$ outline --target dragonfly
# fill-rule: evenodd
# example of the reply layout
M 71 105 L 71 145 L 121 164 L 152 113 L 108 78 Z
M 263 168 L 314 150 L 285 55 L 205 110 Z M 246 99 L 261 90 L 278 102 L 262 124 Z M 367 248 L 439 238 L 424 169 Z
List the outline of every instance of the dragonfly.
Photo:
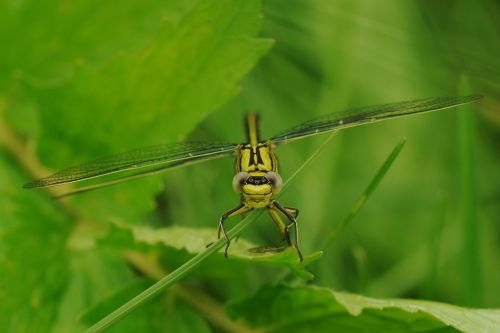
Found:
M 259 128 L 259 116 L 255 113 L 248 113 L 245 120 L 247 141 L 243 143 L 224 143 L 184 142 L 146 147 L 103 158 L 77 166 L 66 168 L 47 177 L 32 181 L 24 185 L 25 188 L 41 188 L 88 180 L 93 178 L 116 174 L 113 180 L 79 188 L 64 194 L 69 195 L 88 191 L 126 181 L 213 159 L 233 156 L 235 160 L 235 173 L 231 186 L 240 196 L 239 204 L 222 215 L 219 220 L 217 237 L 225 236 L 226 245 L 223 256 L 228 257 L 228 250 L 231 242 L 226 232 L 225 223 L 227 219 L 238 216 L 242 216 L 255 209 L 266 209 L 289 247 L 295 248 L 299 261 L 304 260 L 299 247 L 298 217 L 299 209 L 285 206 L 273 198 L 281 191 L 283 183 L 275 151 L 278 146 L 297 140 L 316 135 L 393 118 L 455 107 L 478 100 L 480 95 L 458 96 L 429 98 L 386 104 L 354 108 L 321 116 L 281 132 L 268 139 L 261 140 Z M 129 174 L 123 175 L 126 170 Z

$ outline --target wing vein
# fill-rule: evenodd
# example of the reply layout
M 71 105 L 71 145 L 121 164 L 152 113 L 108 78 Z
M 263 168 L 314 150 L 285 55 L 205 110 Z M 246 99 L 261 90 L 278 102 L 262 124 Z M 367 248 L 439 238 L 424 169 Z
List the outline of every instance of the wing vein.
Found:
M 36 188 L 45 187 L 80 181 L 102 176 L 123 171 L 165 164 L 165 169 L 175 165 L 206 159 L 218 158 L 228 156 L 234 153 L 237 144 L 217 143 L 189 142 L 191 143 L 179 143 L 153 146 L 137 149 L 119 154 L 106 157 L 77 166 L 67 168 L 59 171 L 47 177 L 29 182 L 23 187 L 28 188 Z
M 429 112 L 457 106 L 475 101 L 482 97 L 479 95 L 468 95 L 470 96 L 447 97 L 429 98 L 410 101 L 356 108 L 321 116 L 282 132 L 269 139 L 277 144 L 282 144 L 313 135 L 331 131 L 339 130 L 344 128 L 357 126 L 368 123 L 382 120 L 392 118 L 425 112 Z

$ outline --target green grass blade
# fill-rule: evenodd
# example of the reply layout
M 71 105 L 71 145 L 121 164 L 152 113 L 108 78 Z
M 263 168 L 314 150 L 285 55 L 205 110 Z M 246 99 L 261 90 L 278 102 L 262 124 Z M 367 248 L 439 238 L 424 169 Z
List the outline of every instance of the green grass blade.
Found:
M 359 212 L 386 174 L 406 143 L 406 137 L 401 142 L 397 144 L 373 178 L 365 190 L 359 198 L 351 210 L 346 218 L 340 223 L 336 224 L 336 225 L 330 234 L 326 239 L 323 248 L 330 246 L 332 242 L 341 230 L 346 227 L 358 212 Z
M 130 300 L 89 328 L 85 333 L 95 333 L 102 332 L 117 322 L 135 309 L 155 296 L 162 291 L 172 286 L 194 270 L 206 259 L 223 248 L 226 242 L 223 237 L 215 242 L 203 252 L 197 255 L 138 295 Z M 254 210 L 248 214 L 246 218 L 236 225 L 227 232 L 229 239 L 232 239 L 252 224 L 264 211 L 262 210 Z M 307 166 L 312 162 L 331 139 L 333 134 L 326 138 L 322 144 L 312 153 L 308 159 L 303 162 L 286 182 L 283 187 L 282 193 L 290 182 Z
M 475 121 L 472 107 L 469 105 L 461 107 L 458 114 L 458 134 L 459 156 L 460 208 L 461 206 L 460 217 L 462 222 L 463 252 L 462 268 L 463 272 L 464 294 L 464 301 L 467 306 L 480 306 L 482 293 L 481 282 L 481 270 L 479 248 L 479 233 L 476 203 L 476 190 L 475 186 L 476 182 L 475 169 Z M 466 79 L 462 81 L 461 91 L 469 90 Z
M 138 295 L 133 298 L 92 326 L 85 332 L 92 333 L 102 332 L 131 312 L 140 305 L 152 298 L 162 291 L 170 287 L 190 273 L 200 265 L 207 258 L 224 247 L 226 242 L 223 237 L 215 242 L 203 252 L 197 255 L 169 274 Z M 228 232 L 228 237 L 231 239 L 248 227 L 252 223 L 264 212 L 260 210 L 251 212 L 244 220 L 239 223 Z

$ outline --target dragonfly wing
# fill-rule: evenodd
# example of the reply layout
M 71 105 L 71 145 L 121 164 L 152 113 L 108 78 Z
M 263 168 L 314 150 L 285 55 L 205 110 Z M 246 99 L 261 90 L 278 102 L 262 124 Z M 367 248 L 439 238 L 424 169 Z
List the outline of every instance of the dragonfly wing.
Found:
M 45 178 L 32 181 L 24 185 L 25 188 L 37 188 L 46 187 L 85 180 L 123 171 L 156 166 L 159 169 L 167 169 L 190 163 L 199 162 L 203 160 L 224 157 L 232 155 L 236 151 L 237 144 L 192 142 L 190 143 L 179 143 L 154 146 L 138 149 L 123 153 L 103 158 L 77 166 L 61 170 Z M 144 176 L 150 174 L 150 170 L 144 172 Z
M 197 163 L 211 159 L 219 158 L 224 156 L 213 155 L 215 156 L 197 159 L 193 159 L 164 164 L 157 166 L 142 168 L 135 172 L 126 175 L 122 175 L 111 180 L 90 185 L 76 188 L 64 193 L 58 195 L 53 198 L 57 199 L 78 194 L 84 193 L 102 188 L 111 186 L 136 179 L 158 174 L 164 172 L 196 163 Z
M 396 117 L 425 112 L 429 112 L 457 106 L 471 102 L 480 99 L 481 95 L 471 95 L 467 96 L 429 98 L 410 101 L 387 104 L 357 108 L 322 116 L 285 131 L 269 139 L 277 144 L 286 143 L 301 138 L 321 133 L 342 129 L 348 127 L 352 127 L 368 123 Z

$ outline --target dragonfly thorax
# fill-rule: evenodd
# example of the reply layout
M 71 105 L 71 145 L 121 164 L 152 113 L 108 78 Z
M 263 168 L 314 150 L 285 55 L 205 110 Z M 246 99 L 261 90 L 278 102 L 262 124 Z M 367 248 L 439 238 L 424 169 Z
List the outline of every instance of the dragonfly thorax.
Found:
M 273 144 L 270 142 L 261 142 L 256 145 L 246 144 L 240 146 L 237 155 L 235 167 L 236 172 L 246 171 L 247 172 L 258 171 L 267 172 L 271 171 L 278 172 L 278 161 L 273 151 Z

